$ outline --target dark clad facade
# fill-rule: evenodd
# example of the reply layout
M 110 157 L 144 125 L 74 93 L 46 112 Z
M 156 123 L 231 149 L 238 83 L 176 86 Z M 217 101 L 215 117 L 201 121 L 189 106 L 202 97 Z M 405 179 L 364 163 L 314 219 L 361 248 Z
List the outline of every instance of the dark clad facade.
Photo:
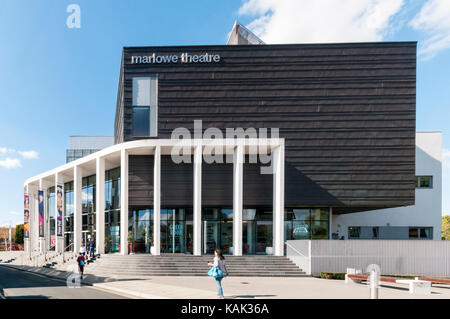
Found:
M 414 204 L 415 149 L 416 61 L 416 42 L 386 43 L 284 45 L 157 47 L 142 47 L 124 48 L 123 53 L 115 123 L 115 142 L 120 143 L 135 139 L 132 135 L 132 78 L 154 75 L 158 78 L 158 138 L 170 138 L 172 130 L 178 127 L 193 128 L 194 120 L 203 120 L 203 128 L 216 127 L 225 132 L 225 128 L 279 128 L 280 137 L 285 138 L 285 207 L 332 206 L 335 213 L 342 213 Z M 192 206 L 192 164 L 175 165 L 163 157 L 161 167 L 161 205 L 181 205 Z M 208 164 L 203 163 L 202 205 L 232 205 L 232 164 Z M 152 156 L 130 156 L 129 201 L 130 206 L 150 205 L 152 201 Z M 244 168 L 244 205 L 272 205 L 272 176 L 261 175 L 257 164 L 246 164 Z M 180 54 L 185 52 L 192 54 L 219 54 L 221 58 L 219 63 L 131 64 L 132 55 Z

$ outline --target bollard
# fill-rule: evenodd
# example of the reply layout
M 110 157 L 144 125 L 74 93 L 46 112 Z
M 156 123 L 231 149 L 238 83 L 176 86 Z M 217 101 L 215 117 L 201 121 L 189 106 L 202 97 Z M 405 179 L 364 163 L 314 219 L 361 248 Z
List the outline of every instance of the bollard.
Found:
M 370 299 L 378 299 L 378 292 L 379 274 L 376 270 L 371 270 L 370 275 Z
M 375 264 L 369 264 L 366 269 L 366 273 L 370 273 L 368 282 L 370 291 L 370 299 L 378 299 L 378 292 L 381 269 L 379 265 Z

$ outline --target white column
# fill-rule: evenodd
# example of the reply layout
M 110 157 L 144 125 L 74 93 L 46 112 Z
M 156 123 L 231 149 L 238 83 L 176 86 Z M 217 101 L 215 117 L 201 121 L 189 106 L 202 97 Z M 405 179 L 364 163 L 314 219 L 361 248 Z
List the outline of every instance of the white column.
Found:
M 42 238 L 39 234 L 39 250 L 42 254 L 43 253 L 47 251 L 47 241 L 46 239 L 48 235 L 46 227 L 46 218 L 47 220 L 46 211 L 46 191 L 44 191 L 43 196 L 44 196 L 43 201 L 44 205 L 43 209 L 44 223 L 43 227 L 44 229 L 44 235 Z M 44 190 L 44 186 L 43 181 L 42 179 L 39 179 L 39 190 Z M 38 211 L 38 232 L 40 232 L 39 227 L 40 229 L 39 222 L 39 195 L 38 197 L 38 203 L 37 207 Z
M 332 240 L 332 232 L 333 234 L 332 227 L 332 219 L 333 209 L 331 206 L 329 209 L 329 227 L 328 225 L 329 229 L 329 240 Z
M 77 253 L 79 252 L 81 246 L 82 240 L 81 235 L 82 237 L 82 168 L 79 166 L 75 166 L 74 169 L 74 218 L 73 241 L 73 251 Z
M 194 151 L 194 170 L 193 175 L 194 186 L 193 197 L 194 195 L 193 202 L 194 209 L 193 212 L 193 255 L 201 255 L 201 228 L 202 222 L 201 218 L 202 214 L 202 203 L 201 205 L 202 196 L 201 192 L 202 188 L 202 145 L 200 144 L 195 146 Z
M 128 153 L 125 149 L 121 149 L 121 158 L 120 193 L 120 252 L 123 256 L 128 254 L 128 200 Z
M 279 256 L 284 256 L 284 142 L 280 142 L 281 145 L 272 150 L 272 163 L 274 171 L 273 172 L 273 225 L 274 245 L 273 249 L 274 255 Z
M 105 238 L 105 159 L 102 157 L 98 157 L 96 160 L 96 239 L 95 237 L 96 245 L 96 254 L 104 254 L 105 244 L 104 242 Z
M 62 175 L 56 172 L 55 176 L 55 180 L 54 184 L 55 190 L 55 207 L 50 209 L 54 209 L 55 213 L 55 251 L 58 252 L 63 252 L 64 248 L 64 185 Z M 58 236 L 58 195 L 57 193 L 58 189 L 58 185 L 62 185 L 62 209 L 63 209 L 61 218 L 62 218 L 61 224 L 62 230 L 61 236 Z
M 154 239 L 155 255 L 160 255 L 160 179 L 161 161 L 160 156 L 161 158 L 161 151 L 160 146 L 156 146 L 155 150 L 154 159 L 154 176 L 153 195 L 154 193 L 153 207 L 154 223 L 153 221 L 154 233 Z
M 30 247 L 32 252 L 37 251 L 39 251 L 39 240 L 38 229 L 37 202 L 36 204 L 37 198 L 36 196 L 37 192 L 35 186 L 29 185 L 28 190 L 29 190 L 30 198 Z
M 242 221 L 243 199 L 243 172 L 244 152 L 244 148 L 243 144 L 238 144 L 235 149 L 234 153 L 233 164 L 233 247 L 235 256 L 242 256 Z

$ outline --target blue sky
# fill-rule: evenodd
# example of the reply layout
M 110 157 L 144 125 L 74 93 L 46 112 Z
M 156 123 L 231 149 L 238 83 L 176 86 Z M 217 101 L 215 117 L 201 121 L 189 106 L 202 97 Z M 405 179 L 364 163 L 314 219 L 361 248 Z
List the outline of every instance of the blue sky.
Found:
M 0 8 L 0 224 L 23 222 L 23 182 L 29 177 L 63 164 L 69 135 L 112 135 L 122 46 L 224 44 L 236 18 L 268 43 L 294 43 L 370 41 L 420 41 L 417 74 L 417 130 L 435 130 L 443 132 L 444 164 L 443 212 L 450 215 L 450 201 L 446 195 L 450 190 L 450 122 L 450 76 L 450 10 L 450 0 L 319 0 L 315 1 L 297 0 L 156 1 L 144 0 L 123 1 L 115 0 L 1 0 Z M 66 21 L 69 15 L 66 10 L 70 4 L 77 4 L 81 9 L 81 28 L 67 28 Z

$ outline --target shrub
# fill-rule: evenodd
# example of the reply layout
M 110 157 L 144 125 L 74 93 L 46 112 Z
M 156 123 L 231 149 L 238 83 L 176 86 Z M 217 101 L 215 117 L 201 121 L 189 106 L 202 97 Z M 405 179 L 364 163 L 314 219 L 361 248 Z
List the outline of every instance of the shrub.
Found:
M 335 272 L 321 272 L 320 275 L 321 278 L 324 279 L 330 279 L 341 280 L 345 280 L 345 273 Z

